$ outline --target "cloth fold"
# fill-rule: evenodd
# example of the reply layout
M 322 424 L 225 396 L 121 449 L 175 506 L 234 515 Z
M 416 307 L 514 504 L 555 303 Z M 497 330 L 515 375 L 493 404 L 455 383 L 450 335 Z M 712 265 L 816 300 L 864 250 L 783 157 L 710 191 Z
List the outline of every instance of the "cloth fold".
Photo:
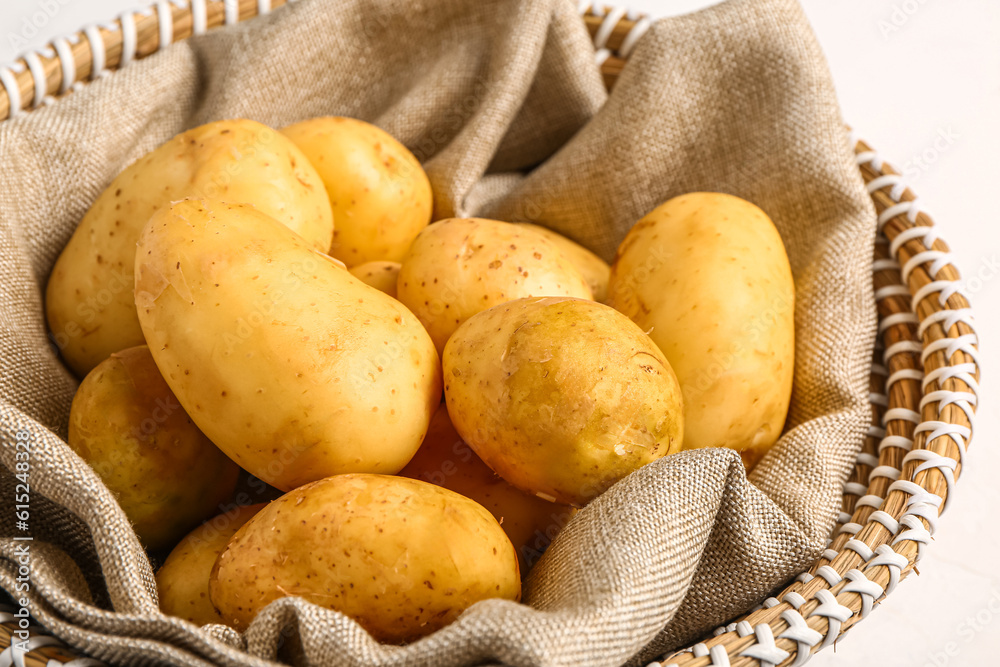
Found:
M 638 665 L 698 637 L 757 603 L 822 553 L 839 509 L 842 488 L 869 424 L 868 375 L 876 324 L 870 272 L 876 216 L 858 174 L 824 58 L 796 0 L 732 0 L 694 14 L 656 21 L 639 42 L 610 97 L 604 90 L 584 24 L 570 0 L 301 0 L 255 20 L 187 40 L 82 88 L 57 103 L 0 124 L 0 455 L 0 493 L 12 507 L 17 434 L 31 444 L 32 576 L 29 598 L 36 619 L 64 640 L 114 664 L 271 665 L 280 660 L 305 665 L 458 667 L 493 662 L 524 667 Z M 279 127 L 318 115 L 351 115 L 377 124 L 400 139 L 423 160 L 435 191 L 435 216 L 480 216 L 540 222 L 610 258 L 631 224 L 659 203 L 687 191 L 729 192 L 754 202 L 772 217 L 787 247 L 797 287 L 794 396 L 784 436 L 748 479 L 737 454 L 727 450 L 700 450 L 667 457 L 632 474 L 576 515 L 531 572 L 522 604 L 490 600 L 476 605 L 443 630 L 405 647 L 378 645 L 351 619 L 291 597 L 268 606 L 243 636 L 220 626 L 198 627 L 158 613 L 152 567 L 113 496 L 64 442 L 75 381 L 58 360 L 59 337 L 47 338 L 42 303 L 47 273 L 87 208 L 122 168 L 178 132 L 213 119 L 246 117 Z M 0 515 L 0 587 L 14 591 L 18 566 L 13 537 L 23 534 L 10 511 Z

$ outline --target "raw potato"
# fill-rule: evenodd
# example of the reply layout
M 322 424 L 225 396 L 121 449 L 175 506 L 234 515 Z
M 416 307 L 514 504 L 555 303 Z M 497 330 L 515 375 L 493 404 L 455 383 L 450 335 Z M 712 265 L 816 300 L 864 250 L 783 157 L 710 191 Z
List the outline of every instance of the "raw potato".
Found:
M 448 341 L 443 358 L 447 408 L 456 429 L 487 465 L 512 484 L 542 498 L 581 506 L 639 467 L 679 450 L 683 439 L 683 410 L 680 388 L 667 360 L 640 328 L 612 308 L 586 300 L 548 297 L 522 299 L 495 307 L 469 319 Z
M 393 298 L 397 298 L 397 280 L 401 265 L 395 262 L 383 261 L 372 261 L 350 268 L 350 273 L 366 284 L 379 290 Z
M 551 240 L 523 225 L 484 219 L 454 219 L 435 222 L 417 237 L 403 261 L 398 284 L 398 299 L 413 311 L 427 329 L 440 352 L 451 335 L 469 317 L 501 303 L 528 296 L 566 296 L 591 299 L 592 293 L 582 274 Z
M 296 489 L 268 505 L 236 534 L 218 560 L 210 583 L 211 600 L 233 627 L 243 631 L 262 607 L 279 598 L 295 595 L 353 618 L 379 641 L 395 644 L 414 640 L 447 625 L 473 603 L 489 598 L 520 599 L 520 579 L 515 551 L 492 515 L 480 505 L 451 491 L 413 479 L 378 475 L 354 474 L 330 477 Z
M 408 149 L 380 128 L 360 120 L 342 117 L 322 117 L 304 121 L 285 128 L 281 131 L 306 154 L 316 168 L 325 185 L 337 224 L 330 254 L 351 267 L 367 262 L 382 260 L 399 262 L 418 233 L 430 223 L 433 203 L 430 183 L 419 162 Z
M 198 127 L 177 136 L 130 165 L 102 193 L 84 217 L 55 264 L 47 286 L 46 313 L 51 333 L 68 366 L 81 377 L 114 352 L 144 343 L 132 295 L 135 247 L 141 230 L 153 213 L 171 202 L 193 196 L 250 203 L 304 237 L 313 247 L 326 252 L 333 236 L 333 217 L 319 176 L 296 145 L 267 126 L 248 120 L 223 120 Z
M 609 288 L 609 304 L 630 317 L 651 336 L 669 360 L 681 384 L 685 400 L 685 448 L 721 446 L 739 450 L 758 447 L 757 458 L 779 438 L 788 411 L 794 363 L 794 283 L 783 243 L 771 220 L 757 206 L 736 197 L 717 193 L 694 193 L 672 199 L 652 211 L 635 225 L 619 248 Z
M 402 304 L 360 281 L 301 238 L 252 206 L 186 199 L 156 213 L 140 236 L 136 259 L 136 300 L 143 332 L 166 379 L 197 425 L 238 464 L 264 481 L 285 491 L 310 481 L 345 472 L 398 472 L 416 452 L 441 395 L 439 358 L 422 325 Z
M 209 595 L 209 580 L 216 560 L 237 530 L 266 505 L 257 504 L 248 506 L 241 506 L 207 521 L 187 535 L 171 552 L 156 574 L 160 610 L 166 614 L 178 617 L 200 626 L 212 623 L 225 624 L 224 619 L 211 602 Z
M 68 438 L 69 446 L 91 466 L 117 498 L 144 546 L 153 550 L 168 548 L 206 517 L 214 513 L 231 494 L 237 482 L 238 468 L 192 422 L 162 377 L 146 346 L 137 346 L 114 354 L 95 368 L 82 382 L 72 402 Z
M 555 536 L 566 524 L 576 511 L 571 506 L 552 503 L 521 491 L 494 473 L 459 436 L 451 422 L 446 408 L 442 405 L 434 415 L 423 443 L 415 456 L 399 475 L 425 481 L 452 490 L 477 502 L 490 511 L 498 521 L 517 551 L 521 571 L 524 575 L 541 555 Z
M 587 282 L 592 292 L 595 301 L 604 302 L 606 297 L 611 268 L 605 261 L 589 250 L 566 237 L 548 228 L 530 223 L 521 223 L 526 227 L 538 232 L 554 243 L 570 262 L 575 265 Z

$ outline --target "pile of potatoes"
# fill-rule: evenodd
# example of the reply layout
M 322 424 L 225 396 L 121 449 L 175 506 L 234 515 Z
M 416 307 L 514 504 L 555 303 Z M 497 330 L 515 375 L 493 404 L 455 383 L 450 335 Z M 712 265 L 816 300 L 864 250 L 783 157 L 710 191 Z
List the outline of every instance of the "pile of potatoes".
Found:
M 359 120 L 324 116 L 277 131 L 251 120 L 222 120 L 184 132 L 130 165 L 99 195 L 58 259 L 47 285 L 46 312 L 52 338 L 68 367 L 82 379 L 70 416 L 69 443 L 114 493 L 143 545 L 162 563 L 157 575 L 162 611 L 199 624 L 222 623 L 244 631 L 264 605 L 292 595 L 347 614 L 383 643 L 409 642 L 444 626 L 477 601 L 489 598 L 519 600 L 522 578 L 577 509 L 638 468 L 684 449 L 724 446 L 740 451 L 750 467 L 778 439 L 788 410 L 793 367 L 793 282 L 781 239 L 765 213 L 746 201 L 725 194 L 693 193 L 665 202 L 637 223 L 622 242 L 612 268 L 587 249 L 545 227 L 483 219 L 433 219 L 433 189 L 417 158 L 385 132 Z

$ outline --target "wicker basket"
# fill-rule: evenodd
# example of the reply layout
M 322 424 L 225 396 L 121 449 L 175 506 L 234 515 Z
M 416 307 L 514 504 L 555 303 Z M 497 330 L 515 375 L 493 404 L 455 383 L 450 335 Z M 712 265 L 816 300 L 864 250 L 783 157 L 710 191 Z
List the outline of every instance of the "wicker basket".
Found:
M 973 316 L 948 249 L 898 173 L 862 141 L 855 141 L 856 160 L 878 213 L 878 230 L 872 267 L 879 321 L 878 334 L 870 381 L 872 424 L 844 492 L 839 522 L 822 557 L 780 592 L 695 646 L 660 660 L 664 667 L 801 665 L 815 652 L 831 645 L 864 617 L 916 567 L 961 474 L 977 403 L 979 367 Z M 194 0 L 182 8 L 164 1 L 145 11 L 127 12 L 114 22 L 86 28 L 0 70 L 0 120 L 28 111 L 134 60 L 152 54 L 164 46 L 216 27 L 243 21 L 283 5 L 287 0 Z M 606 86 L 611 89 L 637 41 L 650 25 L 649 20 L 621 9 L 592 6 L 583 1 L 580 12 L 593 38 Z M 28 654 L 12 664 L 84 667 L 103 664 L 80 655 L 33 625 Z M 10 639 L 16 625 L 12 607 L 0 606 L 0 662 L 11 665 Z

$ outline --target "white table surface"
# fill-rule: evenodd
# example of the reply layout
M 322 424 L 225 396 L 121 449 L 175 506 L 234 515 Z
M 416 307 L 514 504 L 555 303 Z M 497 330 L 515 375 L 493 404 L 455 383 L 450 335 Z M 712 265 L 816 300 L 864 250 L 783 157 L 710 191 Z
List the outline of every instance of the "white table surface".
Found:
M 996 199 L 1000 185 L 1000 2 L 987 0 L 802 0 L 829 60 L 846 119 L 890 162 L 911 172 L 911 183 L 949 241 L 965 277 L 980 274 L 982 282 L 970 281 L 983 346 L 984 386 L 968 468 L 957 487 L 957 494 L 920 566 L 921 576 L 908 579 L 876 612 L 833 649 L 817 655 L 810 664 L 819 666 L 878 665 L 991 667 L 1000 663 L 1000 531 L 992 521 L 1000 503 L 1000 478 L 992 480 L 993 470 L 1000 474 L 1000 455 L 996 446 L 1000 397 L 990 370 L 997 368 L 1000 327 L 1000 226 Z M 25 48 L 42 46 L 48 39 L 137 6 L 136 0 L 4 0 L 0 5 L 0 62 L 9 61 Z M 714 3 L 704 0 L 632 0 L 628 6 L 656 15 L 678 14 Z

